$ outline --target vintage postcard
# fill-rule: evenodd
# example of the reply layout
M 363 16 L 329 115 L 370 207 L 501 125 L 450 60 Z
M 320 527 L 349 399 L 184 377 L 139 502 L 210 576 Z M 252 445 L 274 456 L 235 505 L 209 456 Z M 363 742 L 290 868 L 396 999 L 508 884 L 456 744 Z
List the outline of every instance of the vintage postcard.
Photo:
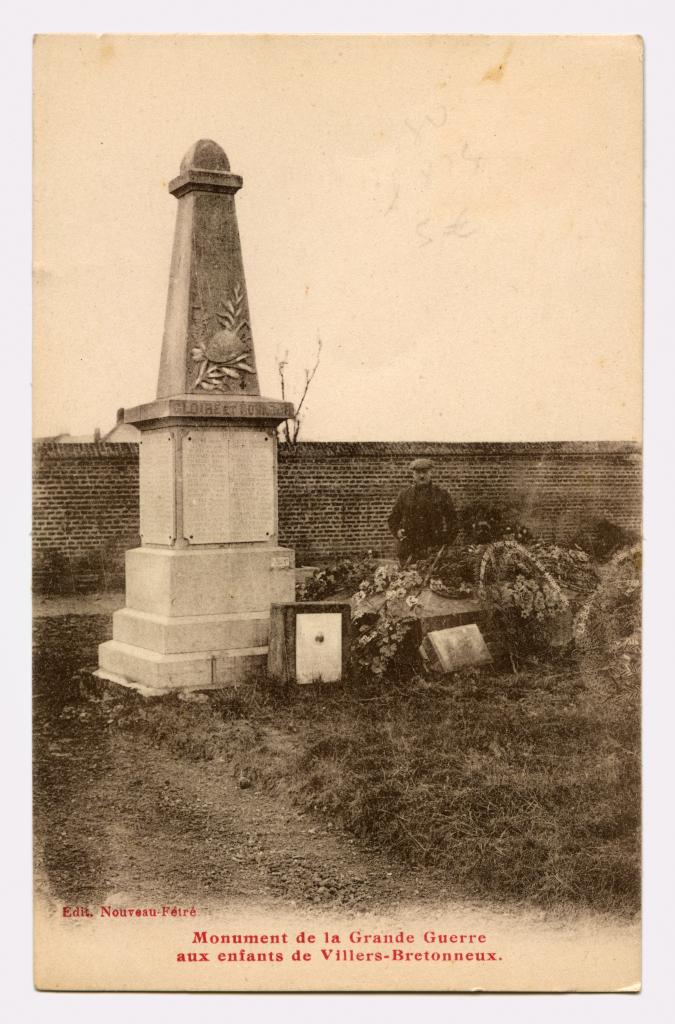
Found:
M 39 36 L 34 41 L 34 781 L 35 985 L 41 990 L 240 991 L 635 992 L 640 988 L 640 788 L 643 45 L 637 36 Z

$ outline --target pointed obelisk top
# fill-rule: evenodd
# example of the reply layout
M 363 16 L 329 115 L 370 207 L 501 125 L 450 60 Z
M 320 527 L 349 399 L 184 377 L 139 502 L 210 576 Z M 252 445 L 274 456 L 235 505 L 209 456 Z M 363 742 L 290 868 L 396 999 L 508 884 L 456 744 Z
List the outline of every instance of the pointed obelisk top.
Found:
M 167 418 L 175 421 L 203 417 L 214 423 L 221 421 L 257 421 L 272 425 L 293 416 L 293 404 L 260 396 L 235 204 L 235 193 L 244 185 L 241 177 L 231 172 L 228 157 L 216 142 L 202 138 L 189 149 L 181 163 L 179 175 L 169 183 L 169 191 L 178 202 L 156 401 L 125 411 L 125 421 L 144 428 Z
M 180 166 L 181 173 L 186 173 L 191 169 L 196 168 L 206 170 L 230 172 L 230 165 L 227 156 L 222 148 L 215 141 L 208 139 L 202 139 L 194 143 L 184 156 Z
M 259 395 L 259 391 L 234 196 L 243 183 L 241 177 L 231 173 L 228 159 L 222 148 L 212 140 L 198 140 L 182 160 L 179 176 L 169 183 L 169 190 L 179 201 L 176 224 L 157 397 L 162 398 L 188 394 L 234 395 L 238 396 Z
M 238 175 L 231 173 L 229 160 L 223 149 L 214 140 L 202 139 L 193 144 L 184 156 L 180 166 L 180 174 L 169 183 L 169 191 L 178 198 L 192 191 L 204 191 L 233 195 L 243 186 L 243 179 Z

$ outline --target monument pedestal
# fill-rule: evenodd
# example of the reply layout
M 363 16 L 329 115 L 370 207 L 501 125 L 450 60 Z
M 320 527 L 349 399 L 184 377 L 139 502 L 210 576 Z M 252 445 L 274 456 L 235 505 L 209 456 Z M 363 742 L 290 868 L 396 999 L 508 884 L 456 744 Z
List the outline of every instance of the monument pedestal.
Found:
M 113 615 L 113 638 L 99 647 L 99 677 L 130 685 L 147 692 L 164 693 L 172 690 L 217 688 L 241 683 L 266 670 L 271 604 L 295 600 L 294 551 L 277 545 L 276 434 L 270 422 L 288 410 L 285 404 L 255 397 L 242 402 L 238 399 L 172 401 L 172 409 L 159 402 L 127 411 L 126 417 L 142 428 L 139 452 L 141 547 L 126 552 L 126 606 Z

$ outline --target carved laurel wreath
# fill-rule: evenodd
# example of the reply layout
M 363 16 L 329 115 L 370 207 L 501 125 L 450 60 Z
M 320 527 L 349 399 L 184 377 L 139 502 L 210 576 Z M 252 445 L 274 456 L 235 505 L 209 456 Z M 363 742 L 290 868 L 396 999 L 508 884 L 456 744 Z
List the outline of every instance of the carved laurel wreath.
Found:
M 255 370 L 249 361 L 252 357 L 251 344 L 252 340 L 250 326 L 244 315 L 244 294 L 241 286 L 237 283 L 232 298 L 220 304 L 215 313 L 220 329 L 208 335 L 209 321 L 207 317 L 202 326 L 203 336 L 191 351 L 191 360 L 200 363 L 194 389 L 225 392 L 236 385 L 243 390 L 246 386 L 246 374 L 254 374 Z

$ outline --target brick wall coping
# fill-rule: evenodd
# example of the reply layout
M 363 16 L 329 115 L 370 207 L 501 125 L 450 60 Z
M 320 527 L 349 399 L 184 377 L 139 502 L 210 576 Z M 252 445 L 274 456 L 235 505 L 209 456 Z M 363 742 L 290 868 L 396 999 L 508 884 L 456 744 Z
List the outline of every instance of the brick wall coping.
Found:
M 313 459 L 320 455 L 349 458 L 356 456 L 443 456 L 447 455 L 473 457 L 503 454 L 531 456 L 538 453 L 563 454 L 579 456 L 608 455 L 640 455 L 641 444 L 631 441 L 494 442 L 324 442 L 303 441 L 295 445 L 279 444 L 280 458 Z M 95 454 L 104 458 L 127 458 L 138 454 L 138 442 L 65 443 L 49 441 L 35 441 L 33 446 L 35 458 L 72 459 Z
M 281 457 L 313 458 L 320 454 L 349 458 L 355 456 L 409 456 L 414 457 L 423 455 L 431 457 L 445 455 L 474 457 L 482 455 L 530 455 L 542 453 L 582 455 L 609 455 L 640 454 L 641 446 L 635 442 L 593 441 L 565 442 L 346 442 L 319 442 L 303 441 L 294 446 L 280 443 L 279 449 Z
M 45 459 L 73 459 L 85 457 L 89 458 L 93 455 L 105 458 L 121 458 L 138 457 L 138 442 L 100 442 L 64 443 L 49 441 L 34 441 L 33 446 L 33 453 L 36 460 Z

